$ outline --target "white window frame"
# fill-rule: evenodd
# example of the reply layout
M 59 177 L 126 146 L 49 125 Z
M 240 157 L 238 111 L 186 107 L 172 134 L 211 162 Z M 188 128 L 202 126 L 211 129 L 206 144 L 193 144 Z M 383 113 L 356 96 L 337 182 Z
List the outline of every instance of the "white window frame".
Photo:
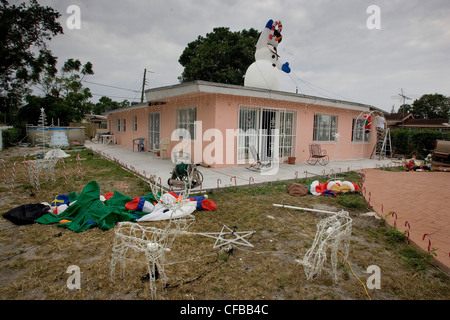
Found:
M 368 143 L 370 140 L 370 131 L 366 133 L 365 127 L 365 123 L 366 119 L 362 118 L 356 119 L 358 118 L 354 118 L 352 122 L 352 142 L 361 143 Z M 359 123 L 358 124 L 355 129 L 355 123 Z
M 330 114 L 314 114 L 313 135 L 313 141 L 318 142 L 331 142 L 335 141 L 335 136 L 338 130 L 338 116 Z M 333 125 L 333 118 L 334 120 L 334 128 Z
M 195 107 L 189 107 L 185 108 L 181 108 L 177 110 L 176 127 L 178 129 L 184 129 L 188 131 L 190 135 L 191 140 L 195 140 L 196 138 L 196 126 L 195 122 L 197 121 L 197 108 Z
M 132 131 L 135 132 L 137 131 L 138 125 L 137 115 L 132 115 Z
M 117 118 L 116 120 L 115 118 L 115 130 L 116 132 L 120 132 L 121 130 L 121 119 Z

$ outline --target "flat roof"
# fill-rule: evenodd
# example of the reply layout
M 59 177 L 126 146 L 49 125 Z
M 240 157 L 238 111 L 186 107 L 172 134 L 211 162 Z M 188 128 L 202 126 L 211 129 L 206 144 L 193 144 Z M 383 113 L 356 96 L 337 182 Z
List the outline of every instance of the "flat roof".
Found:
M 360 111 L 366 111 L 375 110 L 385 114 L 385 111 L 370 105 L 347 101 L 331 99 L 281 91 L 274 91 L 265 89 L 218 83 L 199 80 L 197 81 L 182 83 L 174 85 L 155 88 L 145 90 L 146 101 L 149 103 L 194 93 L 204 93 L 219 94 L 257 98 L 268 99 L 298 103 L 312 104 L 343 109 L 348 109 Z M 126 109 L 131 109 L 144 106 L 142 104 L 125 108 L 111 110 L 108 114 L 119 112 Z

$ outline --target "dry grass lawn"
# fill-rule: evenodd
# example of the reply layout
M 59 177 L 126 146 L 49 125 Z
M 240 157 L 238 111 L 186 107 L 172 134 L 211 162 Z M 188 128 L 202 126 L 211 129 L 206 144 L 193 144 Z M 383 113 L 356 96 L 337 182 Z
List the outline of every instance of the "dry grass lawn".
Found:
M 431 264 L 427 253 L 417 251 L 405 243 L 404 236 L 386 225 L 383 220 L 361 215 L 367 212 L 366 204 L 360 194 L 346 194 L 335 197 L 317 196 L 292 197 L 285 190 L 294 180 L 261 186 L 235 187 L 210 193 L 208 198 L 217 204 L 216 211 L 194 211 L 195 221 L 185 234 L 179 235 L 166 258 L 165 270 L 169 281 L 164 289 L 157 280 L 157 299 L 166 300 L 280 300 L 369 300 L 406 299 L 446 300 L 450 298 L 448 275 Z M 55 225 L 34 224 L 18 226 L 1 217 L 0 222 L 0 298 L 4 300 L 37 299 L 71 300 L 76 299 L 129 300 L 150 299 L 149 283 L 144 278 L 147 273 L 145 264 L 133 263 L 127 264 L 125 278 L 116 277 L 114 283 L 110 278 L 110 260 L 115 228 L 105 231 L 95 227 L 79 234 Z M 117 191 L 130 196 L 143 196 L 151 190 L 146 183 L 118 166 L 87 150 L 71 151 L 65 163 L 68 176 L 66 185 L 61 164 L 56 166 L 56 182 L 42 182 L 40 191 L 35 189 L 26 176 L 24 168 L 20 165 L 24 155 L 37 151 L 26 148 L 13 148 L 1 151 L 0 156 L 5 161 L 7 176 L 11 175 L 13 163 L 17 164 L 14 189 L 1 178 L 0 183 L 0 214 L 17 206 L 28 203 L 50 202 L 54 196 L 74 191 L 80 193 L 88 181 L 96 180 L 104 193 Z M 328 258 L 323 272 L 313 281 L 307 281 L 302 265 L 298 263 L 312 244 L 317 223 L 328 215 L 274 207 L 275 203 L 333 211 L 347 210 L 353 219 L 351 243 L 348 262 L 339 257 L 338 283 L 333 283 L 330 263 Z M 215 240 L 198 234 L 202 232 L 219 232 L 224 225 L 239 231 L 256 231 L 251 237 L 246 238 L 253 246 L 232 245 L 232 250 L 213 249 Z M 381 272 L 381 289 L 364 289 L 370 274 L 365 272 L 370 265 L 379 265 Z M 70 290 L 67 286 L 67 267 L 77 265 L 81 272 L 81 288 Z M 75 156 L 79 153 L 82 160 L 83 177 L 77 176 Z M 355 182 L 359 178 L 355 173 L 348 173 L 346 179 Z M 166 222 L 145 222 L 146 226 L 164 226 Z M 298 180 L 307 185 L 311 180 Z

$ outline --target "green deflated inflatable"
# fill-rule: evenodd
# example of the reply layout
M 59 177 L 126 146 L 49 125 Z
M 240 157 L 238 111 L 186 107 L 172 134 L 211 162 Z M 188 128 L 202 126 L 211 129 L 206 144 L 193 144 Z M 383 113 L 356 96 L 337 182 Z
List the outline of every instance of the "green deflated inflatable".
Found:
M 104 202 L 100 200 L 100 185 L 95 181 L 90 181 L 84 188 L 80 194 L 73 192 L 69 193 L 69 203 L 76 202 L 70 205 L 65 211 L 58 215 L 53 213 L 47 213 L 34 221 L 42 224 L 53 224 L 58 223 L 58 226 L 64 227 L 76 232 L 81 232 L 95 226 L 101 229 L 106 230 L 113 228 L 117 222 L 126 221 L 134 221 L 147 213 L 124 208 L 126 204 L 134 199 L 115 190 L 113 196 Z M 151 192 L 143 197 L 148 201 L 153 202 L 157 201 Z

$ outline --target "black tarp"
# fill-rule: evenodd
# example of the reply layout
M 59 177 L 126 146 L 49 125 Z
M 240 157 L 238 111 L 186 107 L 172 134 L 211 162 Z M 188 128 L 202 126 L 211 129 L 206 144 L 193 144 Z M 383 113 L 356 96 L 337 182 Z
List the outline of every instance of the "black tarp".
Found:
M 35 220 L 39 218 L 43 215 L 48 213 L 51 207 L 40 203 L 36 204 L 25 204 L 12 209 L 4 214 L 3 217 L 9 220 L 17 225 L 22 225 L 31 224 L 35 223 Z

